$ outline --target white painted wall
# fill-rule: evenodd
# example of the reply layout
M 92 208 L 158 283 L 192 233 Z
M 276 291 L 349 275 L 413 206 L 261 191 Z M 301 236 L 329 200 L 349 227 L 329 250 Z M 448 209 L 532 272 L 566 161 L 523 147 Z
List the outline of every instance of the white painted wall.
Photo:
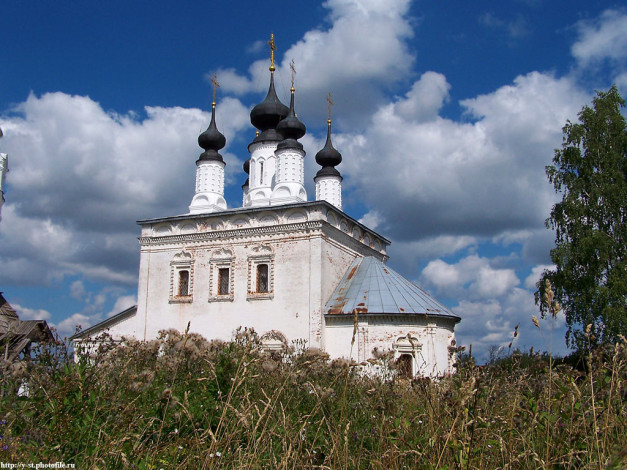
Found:
M 250 154 L 249 183 L 248 193 L 245 198 L 244 207 L 256 207 L 269 205 L 273 186 L 275 180 L 276 162 L 275 151 L 279 142 L 269 142 L 252 143 L 249 147 Z
M 361 315 L 357 317 L 357 329 L 354 328 L 354 317 L 343 315 L 344 318 L 325 318 L 325 350 L 333 357 L 350 357 L 353 361 L 362 362 L 372 357 L 372 350 L 376 348 L 381 351 L 394 351 L 395 359 L 405 352 L 413 355 L 413 374 L 421 376 L 440 376 L 451 371 L 452 363 L 448 348 L 454 338 L 453 321 L 443 319 L 426 319 L 424 315 L 405 315 L 401 316 L 387 315 Z M 415 347 L 411 350 L 411 342 L 407 340 L 409 334 Z M 356 335 L 353 343 L 353 331 Z
M 224 210 L 228 207 L 224 198 L 224 173 L 225 163 L 217 161 L 197 161 L 195 194 L 189 207 L 190 214 L 217 212 Z
M 341 182 L 341 178 L 336 176 L 323 176 L 315 178 L 316 190 L 316 200 L 325 200 L 339 209 L 343 208 L 342 207 Z
M 276 149 L 275 154 L 277 159 L 275 181 L 270 201 L 271 205 L 301 202 L 308 200 L 304 184 L 304 158 L 305 154 L 304 150 L 293 148 L 287 148 L 283 149 Z
M 338 228 L 331 226 L 328 221 L 347 227 L 350 221 L 325 204 L 308 204 L 219 213 L 212 216 L 166 219 L 142 225 L 137 324 L 136 328 L 142 340 L 155 338 L 160 330 L 170 328 L 184 330 L 190 321 L 190 330 L 211 339 L 229 340 L 237 327 L 244 326 L 253 328 L 261 335 L 276 329 L 290 340 L 305 339 L 310 346 L 322 347 L 322 310 L 329 297 L 356 256 L 377 254 L 385 258 L 385 241 L 372 231 L 370 239 L 380 239 L 380 251 L 376 251 Z M 232 295 L 227 298 L 217 298 L 216 268 L 214 259 L 219 250 L 231 252 Z M 272 291 L 267 295 L 254 295 L 255 265 L 258 256 L 269 256 Z M 180 298 L 176 296 L 176 269 L 183 269 L 180 263 L 189 258 L 191 297 Z
M 375 256 L 385 261 L 387 241 L 374 232 L 360 225 L 323 201 L 159 219 L 142 222 L 137 314 L 108 328 L 115 339 L 129 334 L 141 339 L 155 339 L 160 330 L 173 328 L 183 332 L 190 322 L 190 330 L 209 339 L 230 340 L 238 326 L 253 328 L 260 336 L 274 330 L 280 333 L 290 342 L 303 338 L 309 347 L 320 347 L 333 358 L 350 357 L 359 363 L 371 358 L 373 349 L 394 350 L 397 357 L 411 344 L 419 344 L 419 349 L 412 350 L 414 374 L 438 376 L 450 371 L 451 361 L 448 348 L 454 337 L 452 319 L 434 316 L 365 314 L 358 316 L 357 331 L 351 315 L 324 315 L 325 305 L 355 258 L 359 256 Z M 256 263 L 267 263 L 270 267 L 269 277 L 270 293 L 255 293 Z M 190 296 L 177 296 L 177 272 L 182 268 L 190 271 Z M 220 266 L 230 268 L 230 292 L 225 296 L 219 296 L 217 279 Z M 413 343 L 407 343 L 408 334 Z M 354 330 L 355 340 L 351 348 Z

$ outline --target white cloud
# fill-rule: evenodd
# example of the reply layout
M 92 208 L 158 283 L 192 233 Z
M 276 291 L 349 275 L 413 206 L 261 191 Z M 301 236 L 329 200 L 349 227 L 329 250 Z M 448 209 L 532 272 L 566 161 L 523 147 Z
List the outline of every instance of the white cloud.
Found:
M 75 313 L 57 324 L 58 325 L 54 325 L 60 338 L 73 336 L 78 326 L 83 330 L 88 328 L 99 321 L 99 317 L 91 317 L 81 313 Z
M 81 293 L 82 297 L 78 300 L 83 300 L 83 305 L 79 312 L 76 312 L 57 324 L 51 323 L 57 330 L 60 337 L 68 337 L 74 334 L 78 324 L 83 330 L 136 304 L 136 298 L 135 294 L 124 294 L 124 289 L 115 287 L 107 286 L 98 290 L 88 290 L 82 281 L 78 280 L 69 285 L 70 295 Z
M 413 120 L 407 113 L 399 114 L 398 109 L 420 108 L 424 98 L 420 95 L 421 86 L 415 85 L 407 96 L 378 109 L 364 133 L 334 135 L 334 145 L 345 155 L 341 170 L 356 189 L 359 196 L 384 217 L 381 224 L 394 240 L 421 239 L 440 235 L 497 236 L 503 233 L 541 227 L 555 197 L 544 173 L 544 168 L 551 160 L 554 149 L 561 143 L 562 127 L 568 118 L 573 118 L 587 97 L 568 79 L 534 72 L 517 78 L 513 84 L 499 88 L 493 93 L 461 102 L 475 122 L 457 122 L 439 117 L 432 112 L 429 120 L 425 115 Z M 417 82 L 435 80 L 425 75 Z M 448 87 L 440 86 L 441 98 Z
M 375 210 L 365 213 L 358 221 L 373 230 L 375 230 L 379 224 L 381 219 L 381 215 Z
M 393 104 L 395 114 L 402 118 L 412 122 L 423 122 L 430 121 L 436 118 L 442 106 L 449 98 L 450 85 L 446 80 L 445 76 L 441 74 L 433 72 L 425 72 L 414 84 L 403 100 L 397 102 Z
M 462 317 L 462 321 L 456 329 L 456 335 L 459 342 L 467 347 L 472 344 L 474 353 L 481 362 L 488 359 L 488 349 L 493 346 L 500 347 L 501 352 L 505 353 L 509 351 L 509 343 L 512 342 L 512 348 L 528 349 L 533 346 L 536 351 L 540 350 L 549 351 L 552 347 L 554 355 L 563 355 L 567 353 L 564 338 L 566 329 L 564 316 L 561 312 L 554 321 L 550 319 L 539 319 L 540 329 L 536 328 L 532 322 L 532 316 L 538 315 L 538 310 L 535 304 L 533 295 L 528 289 L 514 288 L 499 299 L 479 300 L 472 301 L 463 299 L 452 309 Z M 514 339 L 513 332 L 518 325 L 518 335 Z
M 448 263 L 439 259 L 429 262 L 422 272 L 420 282 L 428 287 L 434 287 L 439 295 L 451 296 L 451 294 L 465 296 L 472 299 L 492 299 L 500 297 L 511 291 L 520 282 L 513 269 L 492 267 L 490 260 L 473 254 L 464 258 L 453 264 Z
M 290 79 L 290 62 L 294 60 L 297 72 L 296 79 L 299 113 L 321 119 L 326 109 L 324 98 L 330 90 L 344 119 L 351 117 L 356 119 L 383 99 L 381 89 L 403 80 L 410 74 L 415 58 L 408 50 L 407 40 L 414 35 L 407 14 L 409 10 L 410 0 L 383 1 L 379 0 L 329 0 L 322 5 L 329 10 L 330 27 L 314 29 L 305 33 L 302 39 L 285 50 L 281 48 L 281 37 L 276 37 L 278 50 L 275 76 L 279 98 L 286 100 Z M 253 91 L 260 92 L 266 90 L 268 85 L 268 59 L 255 61 L 249 68 L 247 76 L 242 76 L 232 69 L 221 69 L 217 72 L 223 91 L 240 94 Z
M 583 66 L 587 66 L 593 63 L 607 59 L 624 63 L 627 56 L 627 11 L 623 10 L 618 10 L 610 9 L 605 11 L 597 18 L 590 20 L 582 20 L 577 25 L 579 36 L 578 41 L 574 43 L 571 49 L 571 53 Z
M 449 289 L 457 288 L 464 284 L 461 278 L 461 272 L 456 267 L 438 259 L 430 262 L 425 268 L 422 273 L 423 278 L 427 281 L 427 283 L 436 287 L 438 291 Z
M 209 82 L 215 73 L 220 84 L 220 86 L 224 91 L 233 93 L 237 95 L 245 94 L 254 88 L 252 80 L 237 73 L 236 69 L 230 68 L 221 68 L 214 72 L 206 73 L 204 78 Z
M 19 316 L 21 321 L 32 320 L 50 320 L 51 316 L 50 312 L 44 309 L 33 309 L 22 306 L 18 304 L 12 304 L 13 308 L 15 309 Z
M 86 290 L 84 285 L 82 281 L 78 280 L 72 282 L 70 286 L 70 296 L 75 299 L 80 300 L 82 300 L 86 293 Z
M 536 290 L 536 284 L 541 277 L 544 271 L 553 269 L 556 266 L 552 265 L 538 265 L 533 267 L 531 272 L 524 282 L 525 287 L 534 291 Z
M 38 97 L 32 94 L 16 108 L 14 116 L 2 118 L 3 148 L 10 156 L 12 167 L 7 182 L 9 189 L 0 227 L 0 260 L 3 266 L 0 276 L 0 284 L 49 283 L 69 275 L 82 274 L 88 279 L 131 285 L 135 283 L 137 274 L 136 219 L 183 213 L 193 195 L 196 159 L 202 150 L 197 144 L 197 137 L 208 125 L 211 114 L 195 109 L 146 107 L 146 118 L 140 120 L 132 113 L 121 115 L 104 111 L 99 104 L 87 97 L 73 96 L 58 92 Z M 248 110 L 238 99 L 226 98 L 218 103 L 216 116 L 220 129 L 227 136 L 227 145 L 242 128 L 248 125 Z M 223 152 L 227 165 L 227 183 L 241 173 L 241 162 L 226 147 Z
M 121 312 L 137 304 L 137 299 L 135 295 L 128 295 L 126 296 L 122 296 L 117 298 L 111 311 L 106 314 L 106 319 Z
M 458 254 L 464 250 L 471 253 L 476 247 L 478 238 L 464 235 L 457 236 L 443 235 L 432 237 L 409 241 L 393 241 L 387 251 L 390 258 L 390 263 L 398 270 L 404 273 L 407 277 L 411 278 L 415 276 L 417 267 L 425 260 L 432 260 L 436 258 Z M 387 233 L 387 227 L 380 233 Z
M 520 282 L 513 269 L 495 269 L 488 265 L 482 265 L 477 272 L 476 280 L 470 286 L 471 291 L 475 291 L 480 298 L 490 298 L 499 297 L 507 293 Z

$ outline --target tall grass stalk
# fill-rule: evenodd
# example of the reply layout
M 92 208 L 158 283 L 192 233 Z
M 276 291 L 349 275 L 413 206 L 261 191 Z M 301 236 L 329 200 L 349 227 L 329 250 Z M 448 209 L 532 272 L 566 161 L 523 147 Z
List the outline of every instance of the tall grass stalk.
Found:
M 511 350 L 508 355 L 484 366 L 476 366 L 471 355 L 461 355 L 455 373 L 438 379 L 386 380 L 357 373 L 357 366 L 342 360 L 329 361 L 326 354 L 298 347 L 282 352 L 264 353 L 255 332 L 241 330 L 230 343 L 210 342 L 192 333 L 163 332 L 158 340 L 146 342 L 128 341 L 123 345 L 104 341 L 99 356 L 75 363 L 62 346 L 42 350 L 35 359 L 20 364 L 4 365 L 0 385 L 5 394 L 0 400 L 0 462 L 66 462 L 81 468 L 191 469 L 238 468 L 320 469 L 325 468 L 387 469 L 403 468 L 432 469 L 555 468 L 619 468 L 627 463 L 627 414 L 624 403 L 627 392 L 627 348 L 624 339 L 612 348 L 589 351 L 587 372 L 577 371 L 553 355 Z M 389 355 L 381 354 L 380 365 L 388 376 L 395 375 L 394 363 Z M 15 391 L 23 379 L 30 383 L 30 397 L 19 397 Z

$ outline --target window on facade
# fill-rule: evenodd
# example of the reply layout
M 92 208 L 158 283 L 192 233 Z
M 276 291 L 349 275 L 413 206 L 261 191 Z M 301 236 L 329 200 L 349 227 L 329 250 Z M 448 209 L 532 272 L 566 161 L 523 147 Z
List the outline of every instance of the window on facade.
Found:
M 264 173 L 264 163 L 262 162 L 261 161 L 259 165 L 260 177 L 260 185 L 263 185 Z
M 218 273 L 218 295 L 228 295 L 230 292 L 230 268 L 219 268 Z
M 179 296 L 189 296 L 189 271 L 185 270 L 180 270 L 178 274 L 179 274 L 178 293 Z
M 401 354 L 397 361 L 397 369 L 399 377 L 404 378 L 411 379 L 413 376 L 412 366 L 413 360 L 412 356 L 409 354 Z
M 269 293 L 268 274 L 269 270 L 268 268 L 268 264 L 258 264 L 257 267 L 257 286 L 256 293 Z

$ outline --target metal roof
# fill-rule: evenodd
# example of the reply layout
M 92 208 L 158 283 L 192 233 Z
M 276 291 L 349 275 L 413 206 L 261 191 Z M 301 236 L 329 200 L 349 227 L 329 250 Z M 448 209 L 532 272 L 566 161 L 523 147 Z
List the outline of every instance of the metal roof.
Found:
M 425 291 L 388 267 L 381 261 L 373 257 L 358 257 L 350 266 L 325 307 L 325 314 L 343 314 L 348 315 L 356 313 L 361 314 L 415 314 L 449 316 L 459 321 L 459 317 Z
M 133 305 L 135 306 L 130 307 L 125 310 L 114 315 L 100 322 L 77 333 L 70 337 L 69 340 L 72 341 L 76 339 L 82 339 L 88 337 L 95 332 L 98 334 L 102 333 L 104 329 L 108 328 L 125 319 L 136 314 L 137 310 L 137 305 Z

